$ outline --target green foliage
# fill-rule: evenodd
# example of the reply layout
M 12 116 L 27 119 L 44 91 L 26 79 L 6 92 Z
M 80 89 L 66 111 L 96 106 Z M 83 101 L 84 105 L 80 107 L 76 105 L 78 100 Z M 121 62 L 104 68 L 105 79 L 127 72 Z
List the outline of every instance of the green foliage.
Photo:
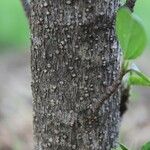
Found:
M 128 148 L 126 148 L 123 144 L 119 144 L 119 145 L 120 146 L 113 150 L 128 150 Z
M 136 70 L 132 70 L 131 69 L 130 74 L 128 81 L 129 85 L 137 85 L 146 86 L 150 86 L 150 78 L 145 75 L 141 72 Z
M 118 38 L 120 42 L 120 44 L 123 50 L 124 55 L 124 59 L 134 59 L 141 55 L 145 47 L 146 43 L 146 35 L 143 27 L 142 24 L 137 17 L 133 16 L 130 11 L 126 8 L 123 8 L 119 10 L 117 14 L 116 25 L 116 30 Z
M 128 78 L 126 78 L 127 83 L 130 85 L 137 85 L 150 86 L 150 78 L 143 74 L 135 65 L 131 67 L 130 68 L 130 64 L 131 60 L 135 59 L 139 56 L 141 55 L 144 50 L 146 43 L 146 35 L 143 27 L 138 18 L 131 14 L 131 13 L 129 9 L 125 8 L 121 8 L 118 12 L 117 14 L 116 23 L 116 33 L 122 49 L 123 51 L 123 68 L 122 68 L 124 73 L 123 76 L 129 73 Z
M 148 46 L 150 46 L 150 26 L 149 15 L 149 11 L 150 1 L 148 0 L 137 0 L 136 2 L 136 6 L 134 10 L 137 15 L 141 18 L 142 18 L 142 20 L 145 30 L 147 34 L 148 40 Z
M 150 1 L 148 0 L 137 0 L 136 2 L 136 6 L 134 8 L 134 12 L 141 18 L 142 18 L 143 25 L 147 34 L 148 40 L 148 46 L 150 46 L 150 26 L 149 15 L 149 11 Z M 127 0 L 121 0 L 122 4 L 123 5 L 126 1 Z
M 122 144 L 120 144 L 120 148 L 123 150 L 129 150 Z
M 122 82 L 124 82 L 130 86 L 131 85 L 135 85 L 150 86 L 150 78 L 145 75 L 139 70 L 137 66 L 133 64 L 131 66 L 131 61 L 132 61 L 142 54 L 146 45 L 146 40 L 147 42 L 145 31 L 141 23 L 137 17 L 136 17 L 126 8 L 122 8 L 118 11 L 116 19 L 116 33 L 122 49 L 123 51 L 123 62 L 122 66 L 123 78 Z M 150 142 L 149 142 L 142 146 L 141 150 L 150 150 Z M 120 143 L 120 147 L 115 150 L 128 150 L 128 148 L 127 148 L 121 144 Z
M 28 24 L 27 19 L 25 16 L 24 12 L 21 6 L 20 0 L 0 0 L 0 47 L 25 46 L 29 45 L 29 28 Z
M 150 150 L 150 142 L 149 142 L 145 144 L 144 144 L 141 149 L 142 150 Z
M 148 142 L 142 146 L 141 150 L 150 150 L 150 142 Z M 121 144 L 120 145 L 120 146 L 114 150 L 130 150 L 128 148 Z

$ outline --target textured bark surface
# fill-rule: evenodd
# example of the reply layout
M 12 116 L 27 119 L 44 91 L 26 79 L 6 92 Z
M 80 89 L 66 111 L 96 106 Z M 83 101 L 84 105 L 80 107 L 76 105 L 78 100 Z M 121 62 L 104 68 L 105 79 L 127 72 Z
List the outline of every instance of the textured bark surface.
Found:
M 31 18 L 32 44 L 31 55 L 32 85 L 33 96 L 34 126 L 35 148 L 37 150 L 109 150 L 117 144 L 118 133 L 120 118 L 119 110 L 120 98 L 120 92 L 118 90 L 101 105 L 98 112 L 94 112 L 93 104 L 101 100 L 103 94 L 107 92 L 107 87 L 112 85 L 119 76 L 120 68 L 120 50 L 115 37 L 114 28 L 114 15 L 119 5 L 119 0 L 37 0 L 32 0 L 31 5 Z

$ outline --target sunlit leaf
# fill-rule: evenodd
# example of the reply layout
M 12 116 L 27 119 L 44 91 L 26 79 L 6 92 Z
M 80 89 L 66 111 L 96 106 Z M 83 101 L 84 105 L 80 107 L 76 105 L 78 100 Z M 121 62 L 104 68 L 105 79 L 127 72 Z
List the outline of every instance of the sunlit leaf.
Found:
M 130 10 L 129 10 L 126 8 L 122 8 L 118 11 L 117 15 L 116 24 L 116 30 L 117 36 L 119 40 L 122 50 L 123 48 L 124 59 L 134 59 L 141 55 L 146 45 L 147 38 L 146 37 L 145 31 L 143 27 L 141 22 L 138 18 L 131 14 Z

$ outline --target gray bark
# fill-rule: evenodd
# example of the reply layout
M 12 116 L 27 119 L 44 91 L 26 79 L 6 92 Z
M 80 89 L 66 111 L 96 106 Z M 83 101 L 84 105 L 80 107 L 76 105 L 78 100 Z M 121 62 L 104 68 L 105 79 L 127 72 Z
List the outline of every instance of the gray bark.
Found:
M 113 84 L 118 79 L 120 72 L 120 50 L 115 36 L 114 25 L 114 15 L 119 6 L 119 0 L 37 0 L 32 0 L 31 5 L 31 27 L 32 37 L 31 60 L 32 81 L 33 103 L 33 108 L 34 116 L 33 123 L 34 129 L 35 149 L 39 150 L 110 150 L 117 145 L 118 134 L 120 119 L 119 105 L 120 103 L 120 90 L 118 89 L 106 99 L 96 111 L 94 105 L 100 102 L 105 92 L 107 94 L 107 88 Z

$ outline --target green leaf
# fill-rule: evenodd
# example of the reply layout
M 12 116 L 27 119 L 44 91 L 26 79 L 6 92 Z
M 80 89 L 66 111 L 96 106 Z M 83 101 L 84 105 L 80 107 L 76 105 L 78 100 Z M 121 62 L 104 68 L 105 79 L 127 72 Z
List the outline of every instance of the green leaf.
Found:
M 150 78 L 145 75 L 140 71 L 131 69 L 130 72 L 129 78 L 128 81 L 129 85 L 137 85 L 146 86 L 150 86 Z
M 120 144 L 121 145 L 117 148 L 112 150 L 128 150 L 124 145 Z
M 122 49 L 123 49 L 124 58 L 125 60 L 130 59 L 134 59 L 141 55 L 144 50 L 144 49 L 146 45 L 147 37 L 146 39 L 146 34 L 141 22 L 138 18 L 131 14 L 130 10 L 129 10 L 126 8 L 120 8 L 117 14 L 116 23 L 116 33 Z
M 145 144 L 144 144 L 141 150 L 150 150 L 150 142 L 149 142 Z
M 124 145 L 120 144 L 121 149 L 124 150 L 128 150 Z

